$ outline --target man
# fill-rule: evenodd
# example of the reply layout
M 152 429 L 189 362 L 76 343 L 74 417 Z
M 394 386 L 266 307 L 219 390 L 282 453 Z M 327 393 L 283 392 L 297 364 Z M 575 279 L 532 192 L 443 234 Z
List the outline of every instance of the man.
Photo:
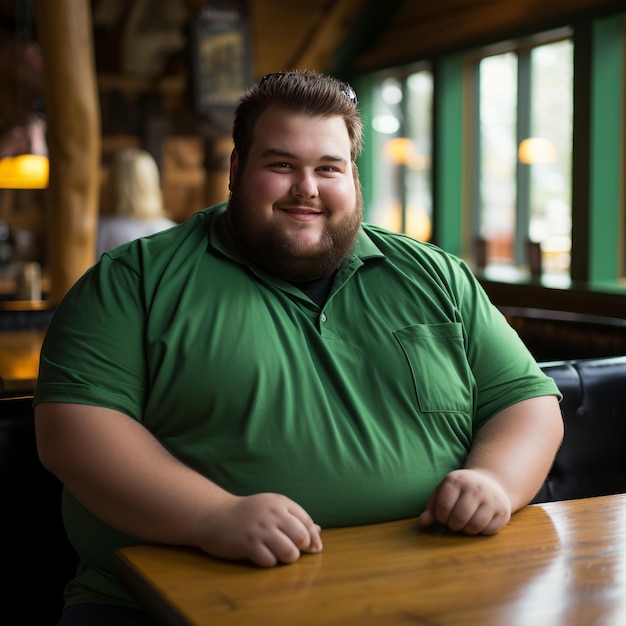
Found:
M 495 534 L 540 488 L 563 436 L 558 391 L 491 303 L 463 262 L 430 245 L 362 223 L 362 200 L 355 161 L 361 149 L 361 123 L 353 88 L 330 77 L 307 72 L 270 74 L 242 98 L 234 120 L 230 202 L 198 213 L 181 226 L 108 252 L 73 288 L 58 309 L 45 340 L 35 401 L 37 438 L 41 460 L 63 481 L 65 526 L 82 559 L 77 576 L 67 587 L 63 625 L 117 623 L 120 613 L 136 618 L 128 623 L 149 623 L 112 573 L 113 550 L 132 543 L 153 542 L 195 546 L 216 557 L 248 560 L 261 567 L 296 561 L 302 553 L 322 550 L 321 527 L 369 523 L 416 516 L 425 527 L 437 522 L 467 534 Z

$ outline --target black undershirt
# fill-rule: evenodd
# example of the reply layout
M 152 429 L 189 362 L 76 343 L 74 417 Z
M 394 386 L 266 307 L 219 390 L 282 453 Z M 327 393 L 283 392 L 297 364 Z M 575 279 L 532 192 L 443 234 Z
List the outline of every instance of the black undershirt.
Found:
M 324 306 L 332 287 L 334 279 L 335 273 L 327 277 L 292 284 L 303 292 L 321 308 Z

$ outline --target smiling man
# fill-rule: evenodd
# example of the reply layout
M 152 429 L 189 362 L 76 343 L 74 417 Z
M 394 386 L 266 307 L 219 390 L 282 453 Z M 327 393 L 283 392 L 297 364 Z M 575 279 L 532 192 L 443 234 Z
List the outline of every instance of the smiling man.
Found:
M 560 443 L 563 430 L 557 390 L 486 295 L 464 262 L 431 245 L 363 223 L 363 204 L 356 162 L 361 149 L 361 123 L 354 89 L 334 78 L 307 71 L 269 74 L 242 98 L 234 118 L 229 202 L 203 210 L 173 229 L 111 250 L 79 280 L 58 308 L 44 342 L 35 401 L 37 442 L 41 460 L 64 484 L 63 510 L 66 529 L 82 560 L 75 578 L 67 585 L 62 626 L 153 623 L 116 580 L 112 560 L 117 547 L 145 541 L 194 546 L 216 557 L 247 560 L 263 568 L 296 561 L 302 554 L 322 551 L 322 527 L 373 523 L 416 516 L 424 527 L 438 522 L 465 534 L 496 534 L 539 490 Z
M 274 102 L 259 114 L 255 124 L 254 140 L 240 138 L 247 153 L 243 163 L 236 148 L 231 157 L 231 196 L 228 213 L 230 225 L 239 244 L 246 256 L 279 277 L 292 282 L 302 282 L 329 277 L 338 267 L 354 243 L 362 218 L 362 199 L 351 138 L 343 117 L 322 115 L 325 111 L 322 101 L 318 116 L 315 111 L 291 114 L 287 106 Z M 261 87 L 269 103 L 272 98 L 272 84 L 284 81 L 285 75 L 272 75 Z M 354 132 L 361 132 L 356 120 Z

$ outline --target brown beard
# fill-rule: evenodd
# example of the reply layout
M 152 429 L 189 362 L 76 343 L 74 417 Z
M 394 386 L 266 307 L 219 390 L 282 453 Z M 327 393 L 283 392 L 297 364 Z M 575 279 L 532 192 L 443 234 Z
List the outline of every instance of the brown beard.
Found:
M 314 252 L 305 252 L 299 249 L 298 241 L 287 237 L 269 224 L 265 224 L 261 227 L 250 225 L 242 216 L 240 208 L 242 201 L 238 182 L 236 178 L 233 185 L 229 201 L 228 212 L 230 227 L 242 253 L 249 259 L 273 275 L 292 283 L 309 281 L 330 276 L 339 266 L 350 250 L 356 238 L 363 216 L 363 201 L 358 179 L 356 185 L 356 201 L 354 211 L 337 224 L 326 223 L 319 246 Z

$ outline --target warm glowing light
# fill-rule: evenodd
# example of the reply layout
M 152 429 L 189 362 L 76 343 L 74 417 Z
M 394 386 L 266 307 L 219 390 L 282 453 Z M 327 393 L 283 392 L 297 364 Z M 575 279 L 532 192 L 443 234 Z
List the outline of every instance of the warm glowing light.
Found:
M 425 156 L 420 155 L 414 141 L 406 137 L 397 137 L 391 139 L 386 142 L 384 147 L 385 155 L 394 163 L 398 165 L 405 165 L 415 170 L 425 169 L 428 165 L 428 160 Z
M 424 208 L 418 204 L 410 204 L 406 207 L 405 218 L 405 233 L 411 237 L 423 241 L 430 241 L 432 234 L 432 223 L 428 214 Z M 377 216 L 376 223 L 381 226 L 395 232 L 401 232 L 402 222 L 402 208 L 400 202 L 396 199 L 390 199 L 388 203 L 381 214 Z
M 49 160 L 46 156 L 30 154 L 24 154 L 12 157 L 6 157 L 0 160 L 0 188 L 15 189 L 25 189 L 46 188 L 48 185 L 49 173 Z
M 527 164 L 552 163 L 557 161 L 557 152 L 555 146 L 547 139 L 539 137 L 531 137 L 523 140 L 520 144 L 518 151 L 518 157 L 520 162 Z

